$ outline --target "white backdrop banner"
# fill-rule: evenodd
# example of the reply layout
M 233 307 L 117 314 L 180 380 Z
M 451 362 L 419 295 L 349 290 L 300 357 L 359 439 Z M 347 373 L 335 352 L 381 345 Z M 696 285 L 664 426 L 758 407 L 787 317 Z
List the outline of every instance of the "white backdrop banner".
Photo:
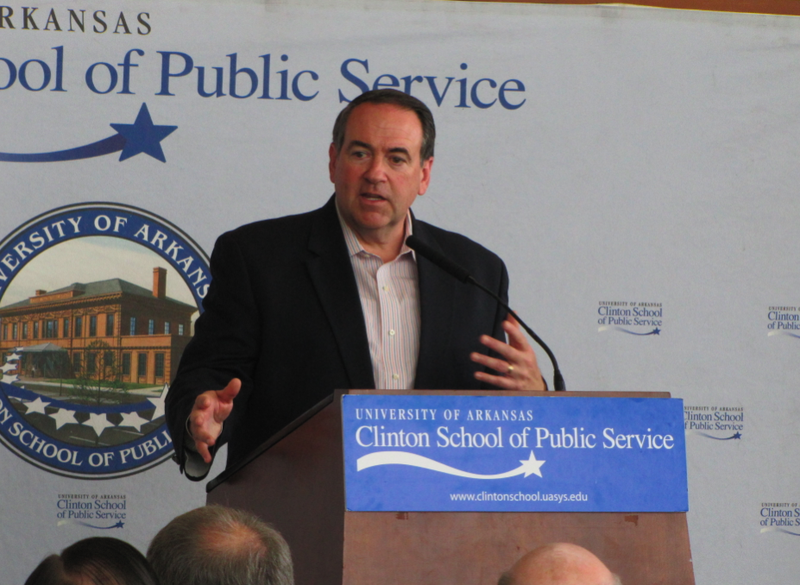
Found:
M 570 390 L 668 391 L 684 399 L 690 497 L 689 526 L 697 582 L 778 585 L 794 582 L 800 566 L 800 480 L 795 454 L 800 313 L 797 237 L 800 137 L 800 22 L 796 18 L 611 7 L 410 3 L 278 4 L 101 1 L 97 3 L 0 4 L 0 274 L 0 328 L 4 381 L 0 418 L 2 480 L 0 554 L 5 582 L 21 582 L 43 557 L 82 537 L 102 534 L 123 537 L 142 549 L 168 518 L 204 502 L 203 487 L 186 481 L 168 460 L 160 402 L 199 307 L 205 275 L 204 261 L 218 235 L 245 222 L 318 208 L 328 198 L 327 153 L 333 119 L 346 102 L 368 88 L 395 87 L 423 99 L 435 113 L 439 134 L 431 188 L 413 207 L 420 218 L 474 238 L 502 256 L 510 269 L 512 306 L 552 345 Z M 73 471 L 79 461 L 91 469 L 115 469 L 94 478 Z

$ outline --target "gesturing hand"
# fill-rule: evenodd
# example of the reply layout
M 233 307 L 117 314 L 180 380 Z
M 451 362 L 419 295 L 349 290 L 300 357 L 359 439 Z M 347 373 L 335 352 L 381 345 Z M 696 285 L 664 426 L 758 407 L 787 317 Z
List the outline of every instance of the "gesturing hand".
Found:
M 487 335 L 481 336 L 480 342 L 501 357 L 497 358 L 477 353 L 472 353 L 470 359 L 475 362 L 494 370 L 499 373 L 495 375 L 480 371 L 474 374 L 476 379 L 504 389 L 513 390 L 546 390 L 546 386 L 539 370 L 535 353 L 529 344 L 516 319 L 509 315 L 502 325 L 508 336 L 509 343 L 505 343 Z
M 209 448 L 214 445 L 222 430 L 223 423 L 231 413 L 234 399 L 238 394 L 241 387 L 241 381 L 237 378 L 233 378 L 224 389 L 217 391 L 209 390 L 199 395 L 196 399 L 192 410 L 189 416 L 189 430 L 197 451 L 206 463 L 211 463 L 212 457 Z

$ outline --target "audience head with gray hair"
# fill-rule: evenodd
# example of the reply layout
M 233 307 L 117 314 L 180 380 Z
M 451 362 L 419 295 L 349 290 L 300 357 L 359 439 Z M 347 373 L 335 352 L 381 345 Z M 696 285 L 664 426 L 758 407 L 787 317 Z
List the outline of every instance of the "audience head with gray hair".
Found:
M 599 558 L 585 548 L 569 543 L 552 543 L 535 549 L 522 557 L 499 580 L 498 585 L 621 585 L 619 577 L 611 573 Z
M 147 557 L 162 585 L 294 585 L 293 570 L 290 552 L 287 543 L 279 533 L 258 518 L 246 512 L 219 506 L 207 506 L 190 511 L 175 518 L 156 535 L 148 548 Z

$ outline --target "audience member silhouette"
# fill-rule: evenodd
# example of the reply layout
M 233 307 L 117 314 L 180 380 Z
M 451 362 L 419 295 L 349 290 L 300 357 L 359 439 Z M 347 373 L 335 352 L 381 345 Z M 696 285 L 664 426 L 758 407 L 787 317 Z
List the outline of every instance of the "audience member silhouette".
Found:
M 293 569 L 289 547 L 280 534 L 258 518 L 246 512 L 220 506 L 206 506 L 186 513 L 175 518 L 156 535 L 148 548 L 147 557 L 163 585 L 294 585 Z
M 529 552 L 516 562 L 499 580 L 498 585 L 621 585 L 619 578 L 615 575 L 592 553 L 586 549 L 577 545 L 568 543 L 552 543 L 537 548 Z
M 81 540 L 64 549 L 60 555 L 53 554 L 43 560 L 26 580 L 25 585 L 159 585 L 158 579 L 144 556 L 133 546 L 119 539 L 107 537 L 93 537 Z

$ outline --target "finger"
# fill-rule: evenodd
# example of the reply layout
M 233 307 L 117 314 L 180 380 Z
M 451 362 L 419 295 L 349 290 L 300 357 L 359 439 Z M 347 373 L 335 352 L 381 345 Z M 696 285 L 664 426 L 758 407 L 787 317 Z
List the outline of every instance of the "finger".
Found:
M 219 424 L 223 423 L 230 415 L 233 409 L 235 397 L 238 395 L 241 387 L 241 381 L 234 377 L 225 388 L 215 393 L 217 400 L 213 415 L 214 421 Z
M 516 363 L 519 359 L 519 351 L 510 345 L 487 335 L 482 335 L 479 340 L 481 344 L 503 357 L 508 362 Z
M 546 390 L 543 380 L 532 372 L 519 370 L 515 370 L 515 376 L 498 376 L 482 372 L 475 372 L 474 377 L 482 382 L 488 383 L 502 389 L 521 391 L 542 391 Z M 520 376 L 516 377 L 516 372 L 520 372 Z
M 217 392 L 217 396 L 220 402 L 225 404 L 232 403 L 234 399 L 238 394 L 241 388 L 241 380 L 237 378 L 233 378 L 226 386 L 225 388 Z
M 519 382 L 513 378 L 489 374 L 485 372 L 478 371 L 473 374 L 475 378 L 480 381 L 502 389 L 513 390 L 519 390 L 520 388 Z
M 203 424 L 205 417 L 196 417 L 190 420 L 190 431 L 191 437 L 194 441 L 195 450 L 198 452 L 206 463 L 211 463 L 212 457 L 209 447 L 215 445 L 215 440 L 212 435 L 207 432 Z
M 200 411 L 206 411 L 212 409 L 214 405 L 214 400 L 206 391 L 205 393 L 201 394 L 196 398 L 193 410 L 193 412 Z
M 210 426 L 211 426 L 208 415 L 204 413 L 195 413 L 190 416 L 190 425 L 189 427 L 192 438 L 197 442 L 209 443 L 212 440 L 212 445 L 215 437 L 211 431 Z
M 474 362 L 489 368 L 503 374 L 507 374 L 511 365 L 506 361 L 482 354 L 475 352 L 470 355 L 470 359 Z
M 213 444 L 220 432 L 220 421 L 217 420 L 220 415 L 223 421 L 228 416 L 229 412 L 221 416 L 219 411 L 220 409 L 220 404 L 215 391 L 207 391 L 197 397 L 192 411 L 189 416 L 190 430 L 193 438 L 198 441 L 213 445 Z
M 510 315 L 502 324 L 504 330 L 508 336 L 509 344 L 518 349 L 524 349 L 530 346 L 529 345 L 526 336 L 522 331 L 517 321 Z
M 214 393 L 205 393 L 197 397 L 194 407 L 189 417 L 190 427 L 194 438 L 201 437 L 213 414 L 217 401 L 212 397 Z
M 210 464 L 212 461 L 212 457 L 208 446 L 204 442 L 200 441 L 195 441 L 195 446 L 197 451 L 203 459 L 205 463 Z

